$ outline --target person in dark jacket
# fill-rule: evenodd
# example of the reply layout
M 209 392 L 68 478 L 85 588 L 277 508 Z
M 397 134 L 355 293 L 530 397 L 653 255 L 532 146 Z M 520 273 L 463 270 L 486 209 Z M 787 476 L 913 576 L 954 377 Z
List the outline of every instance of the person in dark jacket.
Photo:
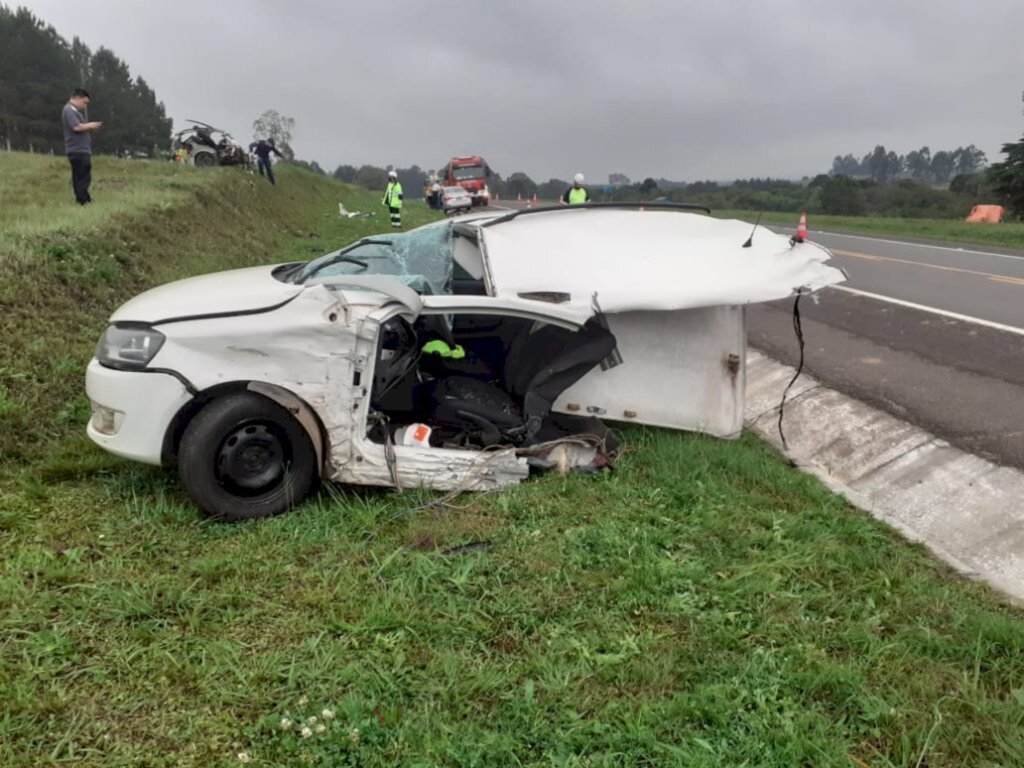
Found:
M 273 137 L 264 140 L 262 139 L 250 143 L 248 152 L 256 154 L 257 158 L 257 164 L 260 175 L 264 176 L 264 168 L 266 171 L 266 175 L 272 185 L 276 185 L 275 179 L 270 158 L 271 153 L 275 154 L 279 157 L 284 157 L 276 148 Z
M 92 122 L 88 121 L 87 108 L 90 102 L 89 92 L 79 88 L 74 90 L 62 113 L 62 126 L 66 153 L 70 162 L 72 174 L 72 184 L 77 204 L 84 205 L 93 201 L 89 191 L 91 183 L 91 133 L 101 127 L 103 123 L 96 121 Z

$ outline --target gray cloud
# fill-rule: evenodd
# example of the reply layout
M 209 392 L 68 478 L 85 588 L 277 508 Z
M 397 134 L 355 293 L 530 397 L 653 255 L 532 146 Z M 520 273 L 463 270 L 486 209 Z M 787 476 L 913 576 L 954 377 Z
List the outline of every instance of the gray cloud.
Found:
M 144 4 L 131 0 L 101 0 L 73 4 L 63 0 L 20 0 L 67 38 L 78 35 L 93 47 L 109 46 L 152 85 L 178 125 L 187 117 L 210 121 L 248 139 L 252 119 L 269 107 L 296 118 L 295 150 L 331 170 L 341 162 L 437 166 L 454 154 L 480 153 L 503 175 L 520 169 L 541 180 L 582 170 L 595 182 L 614 171 L 689 180 L 760 176 L 797 177 L 827 170 L 835 153 L 863 154 L 879 142 L 902 153 L 926 144 L 937 150 L 974 142 L 996 161 L 1001 143 L 1017 139 L 1024 128 L 1019 31 L 1024 24 L 1024 5 L 1017 0 L 991 0 L 984 4 L 912 1 L 831 3 L 814 1 L 696 3 L 678 0 L 559 2 L 387 2 L 227 0 L 209 4 Z

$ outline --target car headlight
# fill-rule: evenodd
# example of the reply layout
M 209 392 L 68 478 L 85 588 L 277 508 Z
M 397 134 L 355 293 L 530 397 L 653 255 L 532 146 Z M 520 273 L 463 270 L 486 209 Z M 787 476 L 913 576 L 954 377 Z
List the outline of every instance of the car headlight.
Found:
M 165 340 L 165 335 L 151 328 L 138 326 L 134 327 L 113 325 L 108 327 L 97 345 L 96 356 L 101 364 L 114 368 L 140 369 L 145 367 L 158 352 Z

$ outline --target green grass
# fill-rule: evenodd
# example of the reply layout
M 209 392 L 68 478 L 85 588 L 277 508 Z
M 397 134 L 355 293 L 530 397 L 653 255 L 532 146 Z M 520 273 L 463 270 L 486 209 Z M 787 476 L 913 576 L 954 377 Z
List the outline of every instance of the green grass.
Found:
M 233 526 L 203 523 L 169 475 L 114 460 L 73 439 L 3 500 L 0 578 L 0 697 L 0 763 L 7 765 L 233 765 L 244 751 L 259 765 L 852 765 L 849 754 L 872 766 L 1012 765 L 1024 762 L 1024 627 L 1018 610 L 1004 606 L 983 587 L 958 578 L 927 555 L 786 466 L 770 448 L 750 436 L 737 443 L 635 428 L 625 434 L 630 450 L 613 475 L 540 479 L 501 493 L 465 498 L 458 508 L 415 510 L 425 497 L 368 490 L 332 490 L 276 520 Z M 325 707 L 336 715 L 308 740 L 280 728 L 280 718 L 319 717 Z M 444 552 L 475 541 L 489 545 L 461 555 Z
M 145 206 L 113 212 L 94 231 L 56 238 L 79 254 L 92 242 L 111 249 L 126 237 L 139 244 L 130 261 L 85 288 L 59 280 L 45 234 L 23 240 L 14 263 L 36 265 L 42 311 L 7 336 L 21 351 L 34 348 L 28 335 L 47 336 L 53 353 L 41 357 L 6 352 L 0 418 L 27 418 L 0 475 L 0 766 L 232 766 L 243 752 L 260 766 L 651 766 L 987 766 L 1024 764 L 1024 616 L 980 585 L 967 581 L 787 465 L 769 446 L 750 435 L 735 443 L 638 427 L 625 432 L 626 452 L 610 475 L 539 478 L 502 492 L 461 498 L 455 507 L 425 507 L 429 494 L 333 487 L 281 518 L 234 526 L 202 521 L 170 473 L 115 459 L 92 446 L 82 433 L 81 367 L 112 304 L 151 282 L 195 271 L 302 257 L 387 224 L 336 218 L 339 198 L 352 210 L 376 205 L 376 198 L 285 167 L 276 191 L 229 171 L 204 177 L 174 217 Z M 57 299 L 66 289 L 83 308 L 75 320 L 61 317 L 72 305 Z M 431 213 L 413 205 L 408 217 L 425 222 Z M 29 273 L 7 269 L 23 290 Z M 155 180 L 175 169 L 153 166 Z
M 390 229 L 379 195 L 346 186 L 293 167 L 281 166 L 278 187 L 238 169 L 195 169 L 166 162 L 122 161 L 98 156 L 94 163 L 93 205 L 80 207 L 73 203 L 66 159 L 0 152 L 0 314 L 3 318 L 4 344 L 0 346 L 0 462 L 38 459 L 39 448 L 60 436 L 69 412 L 80 413 L 87 407 L 82 390 L 83 370 L 113 309 L 146 288 L 188 275 L 246 266 L 310 258 L 365 235 Z M 422 203 L 411 203 L 404 218 L 410 227 L 434 217 Z M 348 220 L 337 217 L 339 201 L 350 210 L 374 211 L 373 217 Z
M 823 215 L 807 212 L 810 229 L 832 230 L 900 238 L 920 239 L 951 243 L 977 244 L 1024 250 L 1024 222 L 1005 222 L 997 225 L 981 224 L 970 224 L 958 220 L 874 217 L 838 216 Z M 764 212 L 761 217 L 761 221 L 768 224 L 788 226 L 795 230 L 799 215 L 790 213 Z M 727 210 L 716 211 L 714 215 L 721 218 L 737 218 L 753 222 L 759 213 L 755 211 Z

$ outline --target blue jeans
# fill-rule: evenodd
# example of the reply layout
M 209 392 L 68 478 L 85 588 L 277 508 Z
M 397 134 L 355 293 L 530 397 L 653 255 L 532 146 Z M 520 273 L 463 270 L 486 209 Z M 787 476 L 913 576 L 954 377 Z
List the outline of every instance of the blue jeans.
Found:
M 266 174 L 271 184 L 276 185 L 271 163 L 269 158 L 258 157 L 257 162 L 258 169 L 261 176 L 264 176 L 264 167 L 266 170 Z

